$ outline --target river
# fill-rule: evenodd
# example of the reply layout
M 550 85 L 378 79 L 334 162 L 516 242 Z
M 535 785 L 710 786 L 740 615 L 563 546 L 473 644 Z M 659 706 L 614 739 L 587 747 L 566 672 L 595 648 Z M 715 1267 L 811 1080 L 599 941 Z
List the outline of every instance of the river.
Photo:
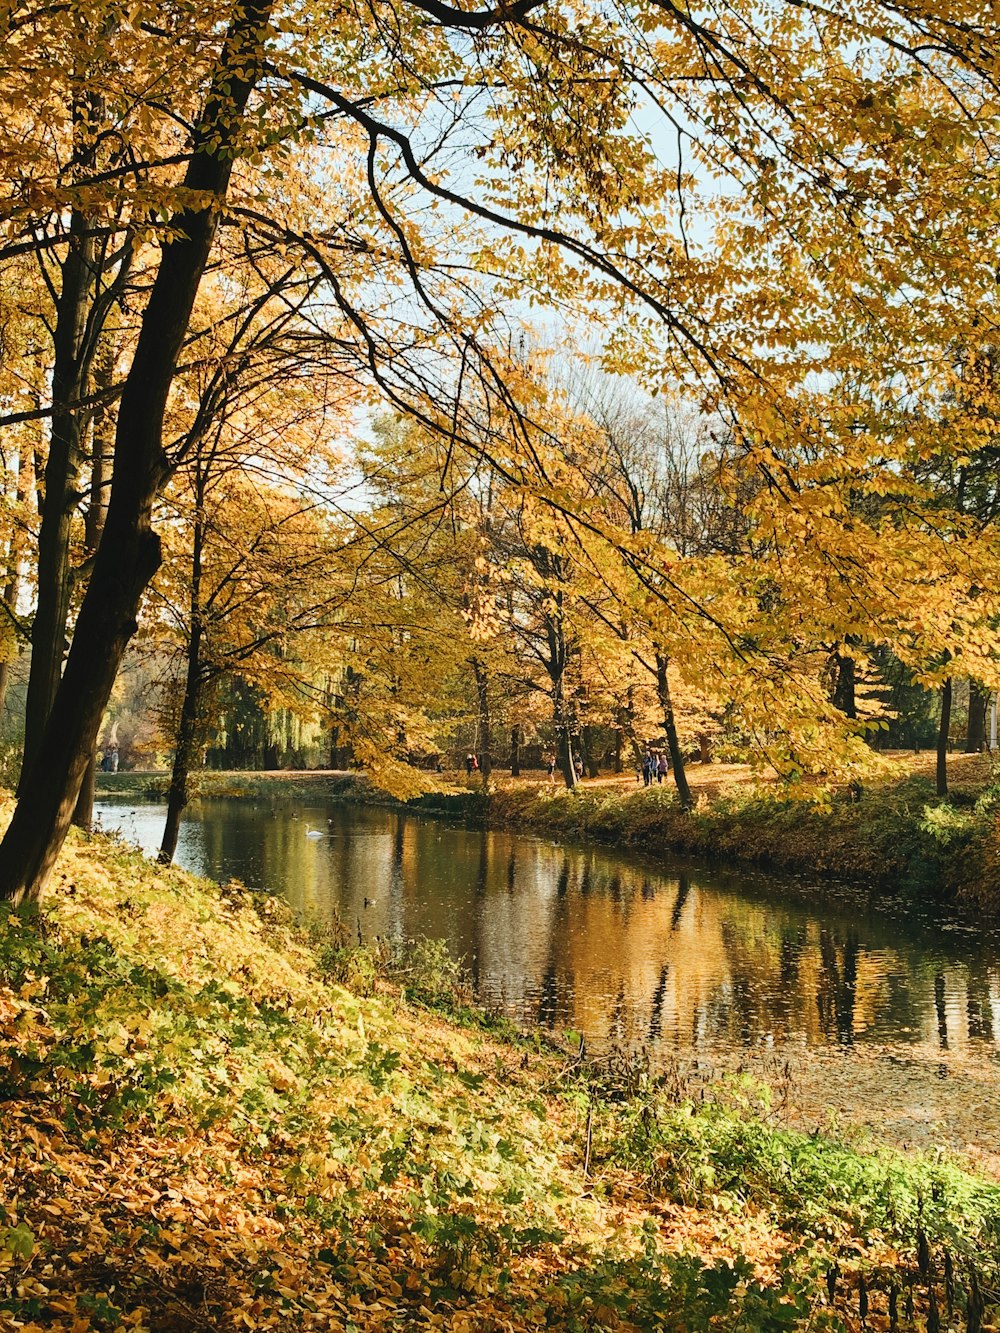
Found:
M 957 1148 L 999 1166 L 998 1039 L 1000 1035 L 1000 936 L 950 911 L 871 903 L 865 893 L 587 847 L 559 845 L 537 836 L 473 829 L 377 808 L 214 797 L 191 805 L 182 828 L 176 860 L 191 871 L 280 893 L 300 912 L 322 919 L 338 918 L 363 939 L 437 937 L 468 967 L 479 999 L 531 1024 L 583 1033 L 592 1053 L 616 1047 L 647 1051 L 654 1062 L 707 1074 L 741 1067 L 774 1079 L 787 1064 L 795 1089 L 784 1083 L 784 1102 L 797 1121 L 823 1123 L 833 1117 L 870 1125 L 900 1141 Z M 164 807 L 105 797 L 97 807 L 102 826 L 149 850 L 159 846 Z

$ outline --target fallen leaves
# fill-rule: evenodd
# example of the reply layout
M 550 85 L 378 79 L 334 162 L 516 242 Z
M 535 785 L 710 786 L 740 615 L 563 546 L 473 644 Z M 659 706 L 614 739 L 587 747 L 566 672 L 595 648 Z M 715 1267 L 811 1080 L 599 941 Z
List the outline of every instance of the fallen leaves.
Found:
M 55 905 L 39 932 L 8 916 L 0 927 L 0 1317 L 4 1327 L 74 1333 L 199 1333 L 228 1329 L 373 1330 L 436 1328 L 481 1333 L 524 1333 L 537 1327 L 631 1329 L 729 1326 L 744 1301 L 801 1307 L 804 1289 L 785 1269 L 798 1243 L 757 1210 L 724 1208 L 710 1193 L 686 1206 L 651 1195 L 644 1175 L 597 1158 L 592 1176 L 583 1176 L 581 1107 L 555 1086 L 552 1056 L 509 1047 L 382 995 L 364 1000 L 322 980 L 316 954 L 278 903 L 155 869 L 135 854 L 99 842 L 70 848 L 76 895 Z

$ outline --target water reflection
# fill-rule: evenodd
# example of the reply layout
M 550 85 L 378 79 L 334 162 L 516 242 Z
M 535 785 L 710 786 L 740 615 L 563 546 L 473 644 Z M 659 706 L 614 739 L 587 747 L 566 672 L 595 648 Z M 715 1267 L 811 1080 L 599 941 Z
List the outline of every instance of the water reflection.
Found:
M 585 1033 L 591 1051 L 616 1043 L 678 1051 L 777 1048 L 792 1044 L 838 1048 L 906 1043 L 938 1050 L 993 1049 L 997 1037 L 998 971 L 995 938 L 944 917 L 921 922 L 893 920 L 854 902 L 808 902 L 777 882 L 641 862 L 594 849 L 560 847 L 536 838 L 458 828 L 384 811 L 211 799 L 194 807 L 182 830 L 177 859 L 189 869 L 282 892 L 298 910 L 326 919 L 338 915 L 360 938 L 438 936 L 469 964 L 480 997 L 530 1022 Z M 163 824 L 159 806 L 102 803 L 103 824 L 154 850 Z M 306 825 L 324 830 L 321 838 L 306 837 Z

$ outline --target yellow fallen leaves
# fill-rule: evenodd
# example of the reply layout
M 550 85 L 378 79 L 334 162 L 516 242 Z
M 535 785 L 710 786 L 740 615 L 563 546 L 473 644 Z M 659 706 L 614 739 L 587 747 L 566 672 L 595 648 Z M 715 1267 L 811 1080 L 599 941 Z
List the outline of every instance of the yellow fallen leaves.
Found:
M 0 1327 L 71 1333 L 204 1333 L 237 1329 L 369 1332 L 430 1327 L 461 1333 L 526 1333 L 540 1327 L 639 1329 L 626 1282 L 641 1284 L 647 1246 L 672 1255 L 688 1249 L 715 1263 L 751 1253 L 763 1274 L 775 1273 L 788 1239 L 756 1218 L 652 1201 L 639 1178 L 608 1166 L 584 1179 L 580 1154 L 585 1117 L 576 1103 L 545 1092 L 554 1070 L 549 1056 L 515 1050 L 384 998 L 360 999 L 322 980 L 315 956 L 277 905 L 209 887 L 180 872 L 156 872 L 134 855 L 76 844 L 71 850 L 76 896 L 56 903 L 42 938 L 0 933 L 0 962 L 12 967 L 22 947 L 54 964 L 0 990 L 0 1048 L 20 1072 L 0 1106 L 0 1223 L 25 1227 L 32 1244 L 0 1254 Z M 103 854 L 116 873 L 90 874 Z

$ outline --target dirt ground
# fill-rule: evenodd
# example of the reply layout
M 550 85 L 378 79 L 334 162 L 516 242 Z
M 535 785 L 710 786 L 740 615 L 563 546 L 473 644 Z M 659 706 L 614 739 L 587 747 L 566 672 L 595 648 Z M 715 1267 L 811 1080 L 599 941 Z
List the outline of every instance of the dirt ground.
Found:
M 685 770 L 689 784 L 695 792 L 711 798 L 724 788 L 757 784 L 764 786 L 778 785 L 779 779 L 773 771 L 756 769 L 747 764 L 712 763 L 691 763 Z M 949 785 L 956 789 L 977 790 L 987 785 L 997 773 L 1000 763 L 999 755 L 952 753 L 948 760 Z M 879 757 L 887 762 L 888 770 L 884 777 L 873 779 L 871 785 L 887 785 L 908 776 L 918 774 L 933 780 L 936 769 L 936 754 L 932 751 L 917 752 L 897 750 L 884 752 Z M 633 771 L 621 775 L 607 774 L 594 779 L 585 778 L 582 785 L 588 788 L 634 789 L 638 785 Z M 502 770 L 494 771 L 493 778 L 506 786 L 531 786 L 546 785 L 551 781 L 545 773 L 533 770 L 514 780 Z M 557 773 L 555 782 L 562 782 Z

